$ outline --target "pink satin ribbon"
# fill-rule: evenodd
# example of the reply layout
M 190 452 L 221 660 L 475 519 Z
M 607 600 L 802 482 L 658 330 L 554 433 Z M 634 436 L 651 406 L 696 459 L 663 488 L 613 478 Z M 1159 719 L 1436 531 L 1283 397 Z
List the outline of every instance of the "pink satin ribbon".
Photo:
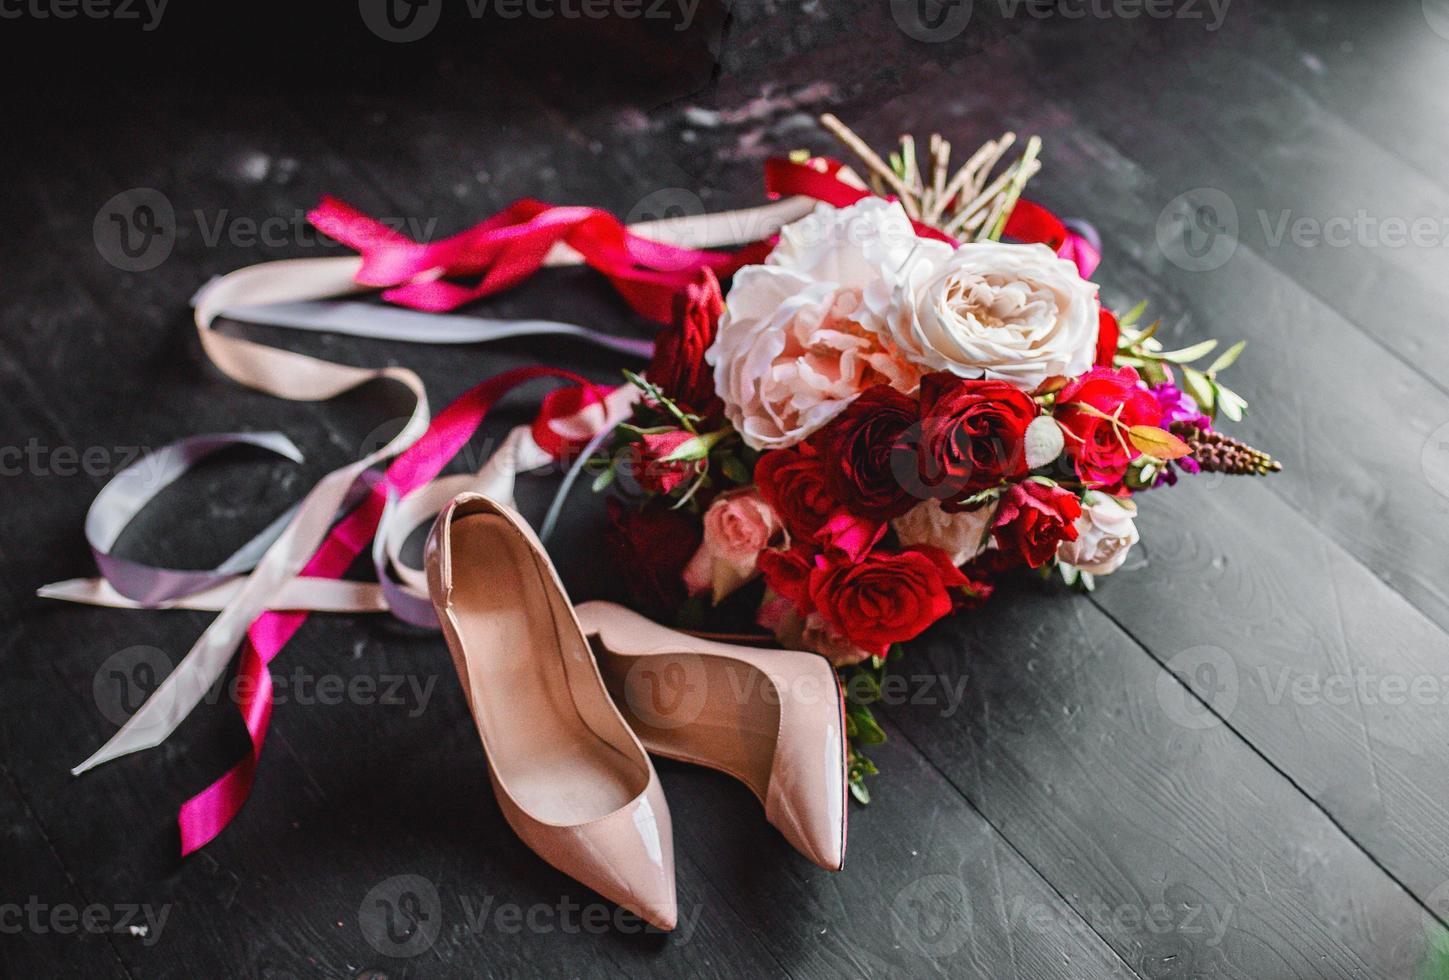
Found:
M 446 463 L 469 441 L 491 408 L 504 395 L 522 383 L 545 377 L 562 378 L 580 385 L 569 397 L 551 399 L 554 410 L 543 413 L 535 427 L 548 431 L 550 418 L 560 417 L 560 407 L 574 415 L 585 402 L 602 402 L 605 392 L 576 374 L 555 368 L 531 367 L 511 370 L 479 384 L 453 402 L 435 418 L 425 434 L 393 461 L 362 503 L 334 527 L 300 574 L 318 578 L 339 578 L 370 543 L 377 530 L 389 492 L 404 496 L 436 477 Z M 182 805 L 178 817 L 183 857 L 215 838 L 231 822 L 249 796 L 268 729 L 273 702 L 269 665 L 310 615 L 306 612 L 269 611 L 256 619 L 249 627 L 239 670 L 240 711 L 251 741 L 251 752 L 215 782 Z M 570 443 L 561 439 L 553 444 L 562 453 Z
M 364 285 L 384 287 L 383 299 L 422 311 L 445 312 L 518 284 L 538 270 L 558 244 L 570 247 L 591 267 L 602 273 L 638 313 L 657 323 L 669 323 L 674 296 L 704 266 L 724 277 L 765 254 L 758 245 L 727 253 L 686 248 L 635 235 L 612 214 L 588 207 L 557 207 L 526 198 L 458 235 L 427 244 L 417 243 L 338 200 L 327 196 L 307 217 L 319 230 L 357 250 L 364 258 L 356 280 Z M 440 277 L 482 277 L 467 286 Z

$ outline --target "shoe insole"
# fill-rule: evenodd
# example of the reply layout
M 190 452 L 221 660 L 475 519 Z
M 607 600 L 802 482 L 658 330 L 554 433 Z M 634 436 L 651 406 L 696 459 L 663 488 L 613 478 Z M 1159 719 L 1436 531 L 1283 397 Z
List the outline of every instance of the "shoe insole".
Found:
M 745 782 L 763 803 L 767 794 L 780 724 L 779 696 L 767 674 L 755 667 L 727 657 L 693 653 L 638 656 L 614 655 L 600 650 L 600 665 L 608 688 L 631 727 L 650 752 L 722 770 Z
M 452 606 L 467 666 L 475 718 L 495 774 L 515 801 L 534 818 L 551 824 L 572 825 L 604 817 L 630 802 L 644 789 L 648 774 L 585 723 L 574 698 L 607 698 L 597 680 L 575 673 L 576 693 L 570 683 L 566 645 L 583 643 L 570 620 L 556 621 L 557 610 L 550 596 L 556 587 L 527 542 L 504 518 L 489 513 L 456 518 L 450 529 L 453 585 Z

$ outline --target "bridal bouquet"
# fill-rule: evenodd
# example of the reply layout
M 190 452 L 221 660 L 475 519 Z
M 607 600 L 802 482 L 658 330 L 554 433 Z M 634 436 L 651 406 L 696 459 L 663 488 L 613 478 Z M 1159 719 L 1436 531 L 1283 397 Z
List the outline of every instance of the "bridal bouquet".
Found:
M 1238 342 L 1202 369 L 1192 365 L 1215 350 L 1216 341 L 1168 351 L 1141 322 L 1142 306 L 1119 318 L 1102 306 L 1081 262 L 1046 244 L 1000 241 L 1034 153 L 1003 175 L 1002 191 L 975 204 L 977 234 L 960 244 L 950 237 L 971 201 L 945 200 L 942 157 L 934 180 L 920 175 L 908 142 L 879 175 L 904 194 L 864 197 L 848 206 L 823 205 L 783 229 L 763 262 L 738 268 L 726 293 L 708 269 L 683 291 L 645 374 L 625 373 L 641 393 L 634 411 L 593 461 L 596 491 L 610 488 L 611 545 L 634 602 L 653 617 L 695 631 L 736 635 L 764 629 L 786 647 L 818 651 L 844 672 L 853 790 L 867 800 L 863 777 L 876 771 L 860 749 L 885 737 L 869 711 L 887 663 L 934 622 L 987 600 L 999 575 L 1018 567 L 1051 572 L 1085 588 L 1121 567 L 1137 541 L 1134 494 L 1200 471 L 1262 474 L 1279 468 L 1269 456 L 1215 430 L 1217 417 L 1240 419 L 1246 403 L 1217 379 L 1244 347 Z

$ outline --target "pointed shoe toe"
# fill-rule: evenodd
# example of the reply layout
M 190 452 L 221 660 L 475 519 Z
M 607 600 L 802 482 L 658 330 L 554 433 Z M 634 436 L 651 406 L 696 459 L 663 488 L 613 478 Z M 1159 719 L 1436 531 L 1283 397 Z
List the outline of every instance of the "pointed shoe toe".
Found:
M 633 913 L 660 930 L 671 931 L 678 922 L 671 817 L 656 775 L 652 777 L 645 791 L 638 798 L 602 818 L 581 825 L 563 827 L 544 825 L 529 819 L 514 821 L 518 815 L 505 803 L 505 813 L 521 839 L 549 863 L 605 898 Z
M 664 627 L 624 607 L 604 602 L 589 602 L 576 609 L 585 633 L 597 640 L 595 650 L 607 688 L 640 741 L 651 753 L 716 769 L 742 780 L 764 804 L 767 818 L 798 851 L 825 870 L 841 869 L 847 840 L 844 703 L 837 675 L 825 658 L 806 652 L 748 647 L 705 640 Z
M 825 730 L 809 740 L 781 741 L 765 800 L 766 818 L 800 853 L 828 872 L 843 869 L 846 846 L 845 787 L 844 767 L 822 766 L 822 754 L 833 754 L 837 737 L 832 731 Z
M 590 648 L 549 558 L 525 521 L 511 508 L 478 494 L 461 494 L 440 514 L 429 538 L 426 561 L 430 593 L 487 759 L 491 781 L 501 809 L 516 834 L 548 863 L 663 930 L 672 929 L 677 919 L 671 822 L 668 808 L 649 757 L 609 696 Z

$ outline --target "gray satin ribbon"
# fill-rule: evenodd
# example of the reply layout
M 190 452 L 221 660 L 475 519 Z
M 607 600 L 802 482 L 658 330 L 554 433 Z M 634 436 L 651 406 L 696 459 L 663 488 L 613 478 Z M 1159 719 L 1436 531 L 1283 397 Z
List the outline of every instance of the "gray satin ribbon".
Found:
M 301 464 L 304 455 L 285 435 L 275 432 L 205 434 L 180 439 L 142 457 L 115 475 L 99 492 L 86 513 L 85 534 L 101 574 L 119 594 L 145 605 L 158 604 L 214 587 L 226 579 L 252 569 L 293 518 L 296 506 L 286 511 L 223 562 L 210 570 L 181 570 L 155 567 L 115 556 L 110 552 L 126 527 L 155 496 L 199 462 L 220 451 L 236 445 L 252 445 Z
M 314 302 L 304 301 L 228 308 L 221 314 L 229 319 L 255 324 L 350 335 L 359 337 L 433 344 L 468 344 L 520 337 L 548 335 L 572 337 L 646 360 L 653 354 L 653 341 L 615 336 L 572 324 L 546 320 L 502 320 L 457 314 L 437 314 L 349 301 L 335 302 Z

